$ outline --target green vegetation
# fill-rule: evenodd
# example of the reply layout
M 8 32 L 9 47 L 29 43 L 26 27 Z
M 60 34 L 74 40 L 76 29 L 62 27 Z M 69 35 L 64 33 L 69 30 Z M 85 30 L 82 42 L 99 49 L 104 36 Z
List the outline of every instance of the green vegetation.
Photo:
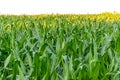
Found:
M 93 15 L 41 15 L 29 16 L 23 15 L 19 16 L 1 15 L 0 18 L 0 80 L 119 80 L 120 78 L 120 14 L 116 14 L 104 13 L 103 14 Z

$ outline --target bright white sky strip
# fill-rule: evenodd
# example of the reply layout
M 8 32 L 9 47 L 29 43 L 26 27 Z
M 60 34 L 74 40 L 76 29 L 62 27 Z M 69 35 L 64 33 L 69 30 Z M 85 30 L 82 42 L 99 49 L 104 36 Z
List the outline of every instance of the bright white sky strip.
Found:
M 115 12 L 120 12 L 120 0 L 0 0 L 0 14 L 35 14 L 52 13 L 60 13 L 62 14 L 75 13 L 79 14 L 78 13 L 84 14 L 83 13 L 87 14 L 85 13 L 96 13 L 107 12 L 105 11 L 109 12 L 112 12 L 117 11 Z

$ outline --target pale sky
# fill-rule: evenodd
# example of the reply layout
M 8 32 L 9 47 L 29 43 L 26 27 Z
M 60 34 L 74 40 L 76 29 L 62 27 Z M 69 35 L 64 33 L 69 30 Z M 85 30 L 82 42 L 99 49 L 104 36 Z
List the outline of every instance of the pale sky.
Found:
M 52 13 L 59 13 L 63 14 L 68 13 L 66 14 L 71 13 L 82 13 L 80 14 L 86 13 L 84 14 L 89 13 L 96 13 L 107 12 L 105 11 L 109 12 L 113 12 L 115 11 L 120 13 L 120 0 L 0 0 L 0 14 L 35 14 Z

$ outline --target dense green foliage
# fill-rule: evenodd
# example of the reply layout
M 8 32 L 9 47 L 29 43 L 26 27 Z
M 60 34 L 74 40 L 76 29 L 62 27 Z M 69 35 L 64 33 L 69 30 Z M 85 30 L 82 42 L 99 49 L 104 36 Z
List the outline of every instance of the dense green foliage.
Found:
M 115 14 L 103 13 L 105 14 L 93 15 L 47 15 L 25 16 L 23 15 L 19 16 L 1 15 L 0 18 L 0 80 L 119 80 L 120 78 L 120 19 L 119 14 Z

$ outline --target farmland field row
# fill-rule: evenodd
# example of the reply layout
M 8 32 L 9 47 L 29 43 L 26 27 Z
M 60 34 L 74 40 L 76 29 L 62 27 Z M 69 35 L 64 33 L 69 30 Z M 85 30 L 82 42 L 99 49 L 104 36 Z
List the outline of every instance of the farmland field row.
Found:
M 0 18 L 0 80 L 111 80 L 119 80 L 120 78 L 120 15 L 118 14 L 104 13 L 102 14 L 90 15 L 52 15 L 54 14 L 48 15 L 37 15 L 31 16 L 23 15 L 19 16 L 7 15 L 1 15 Z

